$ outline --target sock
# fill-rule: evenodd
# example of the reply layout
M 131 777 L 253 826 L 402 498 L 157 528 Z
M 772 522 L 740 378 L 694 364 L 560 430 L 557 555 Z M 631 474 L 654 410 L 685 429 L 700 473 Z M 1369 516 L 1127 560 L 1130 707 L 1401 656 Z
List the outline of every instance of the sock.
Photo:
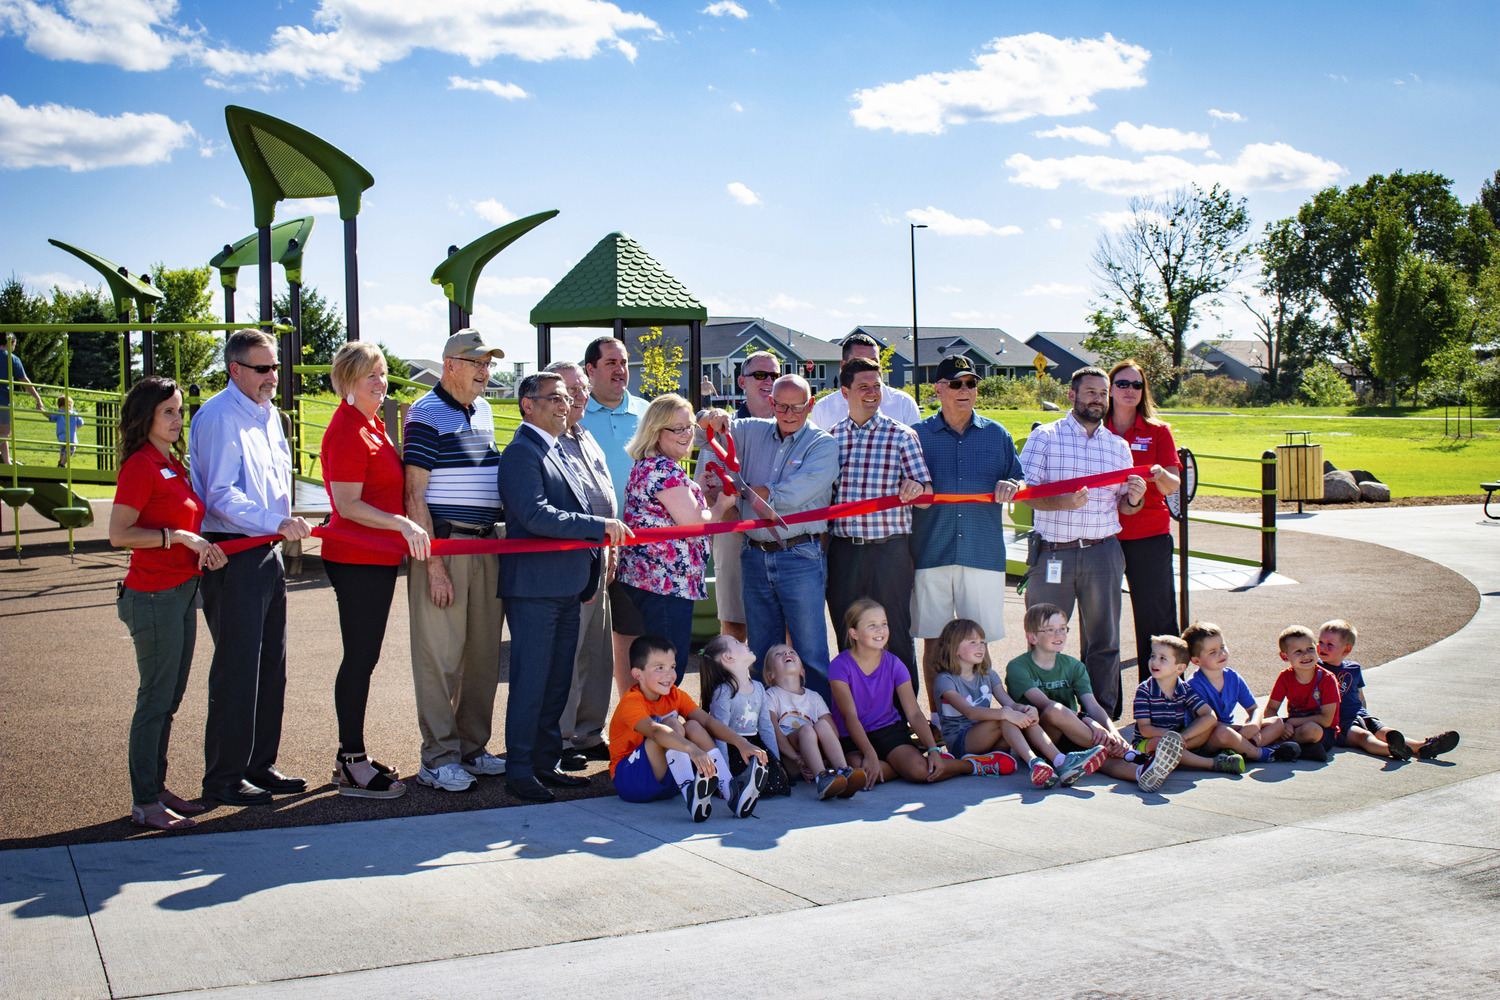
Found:
M 1145 768 L 1144 765 L 1137 765 L 1135 772 L 1135 777 L 1138 782 L 1142 775 Z
M 1151 754 L 1132 749 L 1126 751 L 1123 759 L 1129 763 L 1134 763 L 1148 760 Z
M 1054 770 L 1061 769 L 1066 759 L 1066 755 L 1059 753 L 1053 760 L 1053 764 Z
M 1268 746 L 1260 749 L 1259 762 L 1268 762 L 1272 760 L 1273 756 L 1272 751 Z
M 688 754 L 680 751 L 668 750 L 665 755 L 669 772 L 679 788 L 693 781 L 696 776 L 696 768 Z
M 717 770 L 718 778 L 717 794 L 727 801 L 729 796 L 730 768 L 724 752 L 717 747 L 708 751 L 708 755 L 715 765 Z

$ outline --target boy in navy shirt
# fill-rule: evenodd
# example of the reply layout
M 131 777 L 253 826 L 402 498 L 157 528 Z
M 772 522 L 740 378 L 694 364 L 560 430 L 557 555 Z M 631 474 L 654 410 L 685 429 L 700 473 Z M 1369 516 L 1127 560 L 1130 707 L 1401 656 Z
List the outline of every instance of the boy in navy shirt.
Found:
M 1187 627 L 1182 636 L 1195 671 L 1187 683 L 1213 710 L 1219 723 L 1205 744 L 1206 749 L 1232 751 L 1242 756 L 1248 763 L 1281 762 L 1295 761 L 1301 755 L 1298 745 L 1289 739 L 1290 731 L 1281 719 L 1264 720 L 1260 707 L 1241 676 L 1228 666 L 1229 654 L 1221 629 L 1213 623 L 1199 621 Z M 1234 725 L 1235 707 L 1243 707 L 1248 721 L 1242 725 Z
M 1414 749 L 1406 741 L 1402 733 L 1385 726 L 1367 711 L 1361 666 L 1347 658 L 1357 640 L 1356 630 L 1347 620 L 1333 620 L 1322 624 L 1317 646 L 1320 666 L 1332 673 L 1337 681 L 1340 693 L 1340 720 L 1337 744 L 1362 750 L 1371 755 L 1405 761 L 1415 756 L 1421 759 L 1433 759 L 1457 747 L 1460 738 L 1456 731 L 1447 731 L 1426 739 Z
M 1219 724 L 1213 710 L 1182 678 L 1189 659 L 1187 644 L 1178 636 L 1162 635 L 1151 638 L 1152 653 L 1148 662 L 1150 675 L 1136 690 L 1133 708 L 1137 733 L 1141 738 L 1135 743 L 1135 750 L 1153 752 L 1163 737 L 1170 733 L 1179 733 L 1183 749 L 1179 762 L 1182 766 L 1232 773 L 1244 773 L 1246 760 L 1238 754 L 1225 752 L 1211 758 L 1192 752 L 1204 746 Z

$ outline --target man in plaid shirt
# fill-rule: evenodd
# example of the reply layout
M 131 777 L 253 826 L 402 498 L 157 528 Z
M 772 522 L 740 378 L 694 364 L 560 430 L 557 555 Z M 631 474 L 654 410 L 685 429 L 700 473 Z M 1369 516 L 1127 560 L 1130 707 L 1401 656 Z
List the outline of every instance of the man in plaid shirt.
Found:
M 887 649 L 909 667 L 915 692 L 921 681 L 911 634 L 910 601 L 915 578 L 910 546 L 911 510 L 905 506 L 832 521 L 828 552 L 827 604 L 842 649 L 849 645 L 843 618 L 849 606 L 862 596 L 878 601 L 885 608 L 890 628 Z M 835 485 L 834 503 L 846 503 L 898 494 L 905 503 L 932 492 L 931 478 L 915 431 L 880 412 L 882 389 L 879 363 L 857 356 L 844 363 L 840 371 L 841 392 L 848 402 L 849 414 L 828 430 L 838 445 L 841 473 Z
M 1030 500 L 1037 538 L 1025 593 L 1027 606 L 1046 602 L 1060 606 L 1069 619 L 1077 602 L 1082 659 L 1087 666 L 1095 696 L 1114 719 L 1120 718 L 1122 698 L 1119 651 L 1124 559 L 1116 535 L 1120 529 L 1119 515 L 1139 513 L 1144 502 L 1145 480 L 1132 474 L 1124 484 L 1080 490 L 1060 496 Z M 1110 400 L 1107 373 L 1093 366 L 1075 371 L 1068 396 L 1073 408 L 1062 419 L 1035 429 L 1027 440 L 1020 456 L 1027 484 L 1033 486 L 1133 467 L 1128 444 L 1102 425 Z

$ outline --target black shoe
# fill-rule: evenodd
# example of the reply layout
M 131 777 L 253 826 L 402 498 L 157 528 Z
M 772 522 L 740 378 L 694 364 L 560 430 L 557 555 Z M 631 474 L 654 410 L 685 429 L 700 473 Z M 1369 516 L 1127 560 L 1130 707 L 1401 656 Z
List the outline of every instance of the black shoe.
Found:
M 589 747 L 581 749 L 575 749 L 575 752 L 581 754 L 587 759 L 593 761 L 604 761 L 606 762 L 610 760 L 610 752 L 608 744 L 604 742 L 601 742 Z
M 587 787 L 590 783 L 590 779 L 581 775 L 569 774 L 561 770 L 538 771 L 534 778 L 544 784 L 556 787 Z
M 1456 748 L 1460 741 L 1459 733 L 1453 731 L 1446 731 L 1436 736 L 1428 738 L 1417 750 L 1418 759 L 1426 760 L 1433 759 Z
M 245 780 L 252 784 L 273 794 L 299 794 L 305 792 L 307 787 L 306 782 L 303 778 L 285 775 L 274 768 L 270 768 L 263 772 L 245 775 Z
M 1321 743 L 1306 743 L 1300 745 L 1301 752 L 1300 759 L 1309 761 L 1324 762 L 1328 761 L 1328 753 Z
M 204 789 L 202 799 L 205 803 L 218 804 L 238 807 L 269 804 L 272 800 L 271 792 L 243 780 L 233 785 L 218 789 Z
M 534 802 L 552 802 L 555 796 L 534 777 L 525 777 L 515 778 L 507 777 L 505 781 L 506 787 L 510 794 L 522 800 Z
M 583 753 L 565 753 L 560 759 L 558 767 L 564 771 L 573 772 L 585 770 L 589 763 L 588 758 Z
M 1388 730 L 1386 739 L 1389 756 L 1398 761 L 1407 761 L 1411 759 L 1414 753 L 1410 746 L 1406 743 L 1403 734 L 1395 730 Z

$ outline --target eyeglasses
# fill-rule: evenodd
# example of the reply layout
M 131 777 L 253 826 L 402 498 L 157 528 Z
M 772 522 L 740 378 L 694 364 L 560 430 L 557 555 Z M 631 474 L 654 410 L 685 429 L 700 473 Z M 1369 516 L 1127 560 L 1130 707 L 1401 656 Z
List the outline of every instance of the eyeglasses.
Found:
M 1037 634 L 1060 636 L 1065 636 L 1070 633 L 1070 629 L 1067 625 L 1062 627 L 1042 628 L 1037 630 Z
M 550 402 L 554 404 L 571 405 L 571 399 L 568 395 L 562 394 L 550 394 L 548 395 L 535 395 L 524 397 L 526 398 L 543 402 Z
M 279 371 L 280 364 L 276 363 L 257 365 L 250 365 L 239 362 L 234 362 L 242 368 L 252 371 L 260 375 L 265 375 L 270 373 Z
M 772 405 L 775 412 L 783 414 L 787 413 L 796 414 L 802 414 L 808 407 L 809 403 L 795 404 L 789 404 L 773 401 Z
M 974 378 L 964 378 L 960 379 L 954 379 L 946 381 L 947 386 L 953 390 L 965 389 L 972 390 L 977 388 L 978 381 Z
M 777 378 L 779 373 L 772 371 L 758 371 L 754 372 L 744 372 L 742 377 L 750 378 L 761 382 Z
M 694 425 L 691 424 L 674 427 L 669 426 L 662 429 L 663 431 L 675 435 L 680 436 L 684 434 L 691 433 L 694 429 Z
M 473 365 L 477 368 L 484 371 L 492 371 L 496 366 L 494 362 L 487 359 L 474 359 L 458 356 L 452 359 Z M 534 399 L 539 397 L 530 397 Z
M 1123 379 L 1116 379 L 1113 384 L 1117 389 L 1128 389 L 1138 391 L 1144 390 L 1145 385 L 1144 381 Z

